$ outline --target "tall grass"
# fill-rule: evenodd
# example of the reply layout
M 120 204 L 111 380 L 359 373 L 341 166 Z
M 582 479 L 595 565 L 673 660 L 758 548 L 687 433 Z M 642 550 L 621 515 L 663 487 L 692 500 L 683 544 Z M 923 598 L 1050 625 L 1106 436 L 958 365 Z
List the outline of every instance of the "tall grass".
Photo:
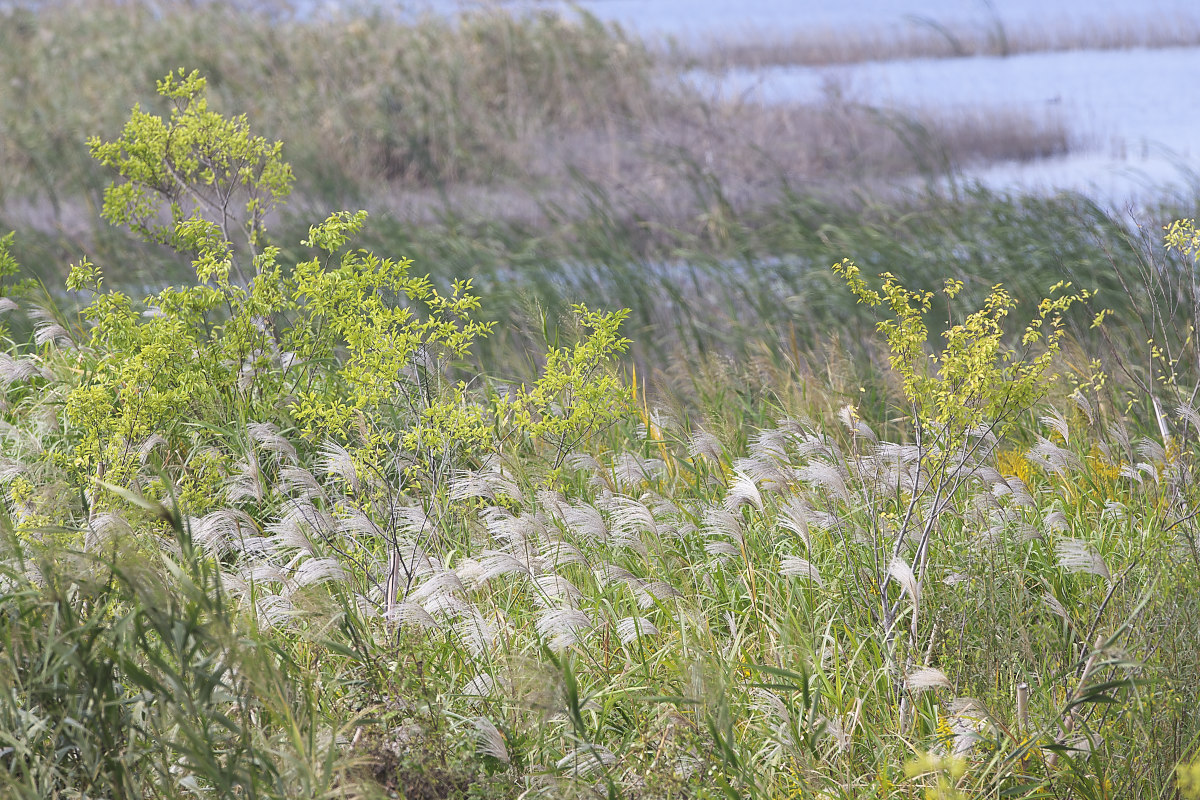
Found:
M 157 100 L 146 89 L 157 77 L 179 67 L 200 68 L 210 79 L 213 106 L 227 113 L 247 113 L 265 134 L 288 141 L 287 156 L 302 177 L 297 203 L 324 210 L 329 205 L 366 204 L 408 220 L 431 222 L 447 209 L 468 214 L 474 210 L 547 228 L 546 204 L 580 214 L 576 174 L 596 183 L 606 195 L 625 197 L 640 213 L 675 222 L 700 211 L 691 187 L 696 164 L 719 179 L 739 208 L 772 198 L 779 179 L 812 184 L 937 172 L 982 160 L 1035 158 L 1070 147 L 1063 121 L 1019 115 L 985 120 L 880 113 L 833 98 L 815 105 L 775 107 L 706 97 L 684 82 L 681 72 L 637 39 L 582 13 L 512 15 L 490 8 L 450 18 L 405 18 L 380 11 L 324 17 L 269 16 L 238 5 L 126 3 L 73 0 L 62 3 L 14 4 L 0 12 L 0 79 L 8 89 L 0 97 L 0 209 L 11 226 L 64 234 L 79 243 L 92 231 L 103 176 L 90 165 L 83 143 L 88 136 L 113 136 L 132 97 L 155 109 Z
M 511 329 L 474 358 L 440 365 L 425 347 L 395 374 L 366 375 L 383 398 L 356 406 L 342 361 L 375 345 L 350 307 L 305 317 L 305 301 L 278 303 L 281 274 L 259 274 L 253 294 L 164 293 L 157 309 L 117 294 L 98 294 L 89 316 L 31 290 L 0 296 L 5 347 L 0 362 L 0 787 L 18 797 L 978 797 L 1162 797 L 1200 748 L 1197 442 L 1194 239 L 1166 254 L 1081 198 L 1016 199 L 955 187 L 908 205 L 825 203 L 786 190 L 778 204 L 749 210 L 730 200 L 720 177 L 688 161 L 700 213 L 657 227 L 627 213 L 603 186 L 587 182 L 583 214 L 545 205 L 553 229 L 444 216 L 438 229 L 383 223 L 372 235 L 434 271 L 436 284 L 462 272 Z M 957 431 L 923 416 L 866 315 L 825 270 L 844 256 L 922 290 L 962 279 L 958 305 L 930 312 L 933 335 L 979 306 L 1001 280 L 1027 301 L 1064 277 L 1101 291 L 1097 307 L 1083 309 L 1050 371 L 1060 379 L 1003 406 L 1004 421 Z M 629 299 L 633 337 L 644 343 L 602 411 L 631 409 L 571 447 L 512 425 L 514 385 L 576 351 L 556 312 L 567 300 L 607 307 Z M 318 389 L 344 423 L 327 429 L 300 418 L 302 382 Z M 224 337 L 241 335 L 258 347 L 238 364 L 170 363 L 163 353 L 219 359 Z M 467 449 L 454 440 L 477 409 L 495 435 Z M 443 447 L 405 443 L 412 421 L 445 426 Z M 158 411 L 117 431 L 112 416 L 135 403 Z M 547 418 L 579 403 L 578 384 L 546 401 Z M 374 288 L 384 337 L 399 297 Z M 346 282 L 369 261 L 329 257 Z M 288 244 L 277 263 L 302 264 L 312 253 Z M 222 316 L 220 296 L 237 299 L 239 328 Z M 986 374 L 1009 360 L 1002 350 L 975 366 Z M 1100 333 L 1091 326 L 1103 305 L 1117 311 Z M 232 387 L 195 385 L 199 374 Z M 113 451 L 123 470 L 104 471 Z
M 1194 409 L 1170 415 L 1167 441 L 1102 395 L 1060 396 L 1021 420 L 1014 440 L 980 439 L 967 459 L 949 464 L 896 429 L 884 438 L 853 413 L 810 403 L 811 419 L 780 415 L 805 409 L 739 393 L 729 380 L 720 419 L 682 422 L 651 406 L 568 460 L 571 469 L 550 485 L 536 452 L 468 466 L 426 490 L 380 485 L 337 449 L 259 424 L 226 432 L 229 454 L 248 466 L 228 476 L 201 516 L 187 518 L 130 496 L 106 515 L 90 514 L 68 482 L 8 444 L 6 473 L 35 479 L 39 492 L 22 500 L 10 492 L 4 623 L 5 784 L 31 797 L 86 790 L 118 796 L 182 796 L 200 788 L 266 797 L 329 796 L 399 790 L 407 796 L 460 796 L 485 775 L 497 794 L 775 797 L 1032 796 L 1155 797 L 1196 750 L 1197 559 L 1193 516 Z M 399 605 L 384 616 L 388 541 L 407 554 Z M 38 434 L 19 410 L 9 416 L 25 441 Z M 139 481 L 149 488 L 162 474 L 149 459 Z M 63 537 L 75 537 L 84 552 L 61 551 Z M 38 523 L 51 508 L 60 528 Z

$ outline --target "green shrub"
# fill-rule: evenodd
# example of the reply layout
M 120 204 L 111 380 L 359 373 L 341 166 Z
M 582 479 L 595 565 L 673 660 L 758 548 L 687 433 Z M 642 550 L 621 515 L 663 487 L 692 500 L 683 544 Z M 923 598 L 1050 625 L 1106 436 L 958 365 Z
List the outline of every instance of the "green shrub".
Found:
M 124 293 L 104 287 L 104 273 L 86 259 L 72 268 L 68 288 L 93 292 L 83 316 L 90 324 L 72 348 L 43 359 L 71 377 L 65 399 L 66 449 L 56 454 L 77 484 L 93 490 L 99 481 L 128 487 L 145 460 L 144 443 L 161 439 L 177 483 L 195 483 L 197 476 L 186 473 L 193 455 L 220 441 L 220 428 L 231 419 L 300 429 L 310 441 L 335 440 L 355 445 L 357 456 L 383 475 L 424 476 L 446 463 L 490 451 L 498 440 L 552 439 L 560 454 L 622 414 L 621 388 L 605 371 L 627 343 L 616 334 L 624 313 L 606 314 L 578 308 L 580 323 L 590 332 L 575 350 L 556 348 L 547 355 L 545 373 L 532 388 L 505 399 L 475 391 L 456 366 L 492 327 L 475 318 L 480 304 L 468 281 L 458 281 L 444 294 L 426 277 L 411 275 L 411 261 L 383 259 L 349 245 L 366 220 L 366 212 L 334 214 L 311 229 L 303 245 L 318 251 L 312 259 L 289 267 L 279 262 L 280 250 L 269 243 L 264 226 L 268 213 L 286 199 L 292 180 L 280 145 L 252 135 L 245 117 L 229 120 L 207 109 L 204 79 L 181 72 L 161 80 L 158 91 L 176 105 L 168 120 L 135 109 L 120 139 L 111 143 L 91 140 L 93 155 L 123 178 L 105 191 L 104 217 L 190 258 L 197 283 L 180 288 L 168 287 L 139 304 Z

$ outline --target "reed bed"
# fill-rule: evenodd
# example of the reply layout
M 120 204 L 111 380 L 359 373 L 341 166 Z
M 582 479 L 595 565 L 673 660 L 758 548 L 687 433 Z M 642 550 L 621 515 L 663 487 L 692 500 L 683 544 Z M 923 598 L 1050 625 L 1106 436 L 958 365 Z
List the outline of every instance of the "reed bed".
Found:
M 706 97 L 687 84 L 681 71 L 638 39 L 584 14 L 533 13 L 517 17 L 492 8 L 467 13 L 455 19 L 368 14 L 310 18 L 258 12 L 241 5 L 127 3 L 72 0 L 41 4 L 14 4 L 0 11 L 0 80 L 10 89 L 0 96 L 0 211 L 11 226 L 60 235 L 74 244 L 101 237 L 94 212 L 105 178 L 86 157 L 85 139 L 116 133 L 131 98 L 159 111 L 166 107 L 145 88 L 171 68 L 200 68 L 211 80 L 213 106 L 227 113 L 247 113 L 265 134 L 287 141 L 287 156 L 302 177 L 293 205 L 308 210 L 363 204 L 406 220 L 428 225 L 447 213 L 497 217 L 549 227 L 542 205 L 579 210 L 579 179 L 588 181 L 612 196 L 625 195 L 646 214 L 672 224 L 700 212 L 691 189 L 695 164 L 716 176 L 739 205 L 767 205 L 781 181 L 812 186 L 940 174 L 977 162 L 1031 159 L 1064 152 L 1072 146 L 1064 119 L 1012 113 L 985 120 L 924 113 L 885 113 L 832 97 L 814 105 L 773 107 Z
M 971 25 L 951 23 L 918 14 L 906 15 L 904 25 L 887 28 L 865 25 L 861 30 L 809 30 L 789 35 L 759 30 L 734 31 L 696 43 L 676 44 L 668 58 L 687 67 L 718 71 L 734 68 L 759 68 L 783 66 L 817 66 L 925 58 L 1007 57 L 1021 54 L 1083 50 L 1113 50 L 1193 47 L 1200 44 L 1200 25 L 1197 21 L 1156 16 L 1094 18 L 1084 22 L 1059 20 L 1050 17 L 1033 23 L 1009 25 L 992 12 L 988 18 Z

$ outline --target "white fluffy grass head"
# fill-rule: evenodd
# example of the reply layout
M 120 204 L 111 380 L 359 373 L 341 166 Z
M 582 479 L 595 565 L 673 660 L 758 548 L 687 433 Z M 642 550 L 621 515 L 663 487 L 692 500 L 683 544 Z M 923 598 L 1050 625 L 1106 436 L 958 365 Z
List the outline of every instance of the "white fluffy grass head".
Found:
M 1069 572 L 1092 574 L 1103 578 L 1107 581 L 1111 581 L 1111 575 L 1103 558 L 1089 543 L 1075 539 L 1061 539 L 1056 543 L 1055 550 L 1060 567 Z
M 784 576 L 801 578 L 810 581 L 819 587 L 824 587 L 824 581 L 817 568 L 808 561 L 798 556 L 783 556 L 781 560 L 779 573 Z
M 510 756 L 506 746 L 505 738 L 496 726 L 491 721 L 484 717 L 476 717 L 471 722 L 474 729 L 477 745 L 477 750 L 481 755 L 493 758 L 505 764 L 510 763 Z
M 595 627 L 586 613 L 575 608 L 548 608 L 540 613 L 535 622 L 535 628 L 539 637 L 546 642 L 546 646 L 556 653 L 562 652 L 578 643 L 583 634 Z

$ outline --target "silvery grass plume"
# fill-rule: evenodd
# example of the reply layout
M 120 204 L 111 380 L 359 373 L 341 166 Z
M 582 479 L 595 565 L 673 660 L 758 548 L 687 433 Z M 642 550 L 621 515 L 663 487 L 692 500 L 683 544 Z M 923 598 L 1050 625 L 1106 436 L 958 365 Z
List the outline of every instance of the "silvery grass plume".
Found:
M 396 502 L 387 507 L 386 514 L 388 521 L 384 529 L 384 537 L 396 552 L 409 551 L 411 555 L 418 556 L 422 563 L 428 562 L 430 551 L 438 552 L 438 543 L 436 537 L 436 522 L 429 514 L 425 507 L 419 504 L 403 504 Z M 412 561 L 406 569 L 410 572 L 416 572 L 428 568 Z
M 649 509 L 657 527 L 657 536 L 661 538 L 678 538 L 681 534 L 680 528 L 684 525 L 684 520 L 689 519 L 694 516 L 694 512 L 687 501 L 679 502 L 672 498 L 664 497 L 654 492 L 646 492 L 639 498 L 641 503 Z
M 942 670 L 932 667 L 919 667 L 908 672 L 904 682 L 905 688 L 911 693 L 915 695 L 931 690 L 940 689 L 949 689 L 953 688 L 949 679 Z
M 28 471 L 28 466 L 18 459 L 12 458 L 0 458 L 0 484 L 7 484 Z
M 606 563 L 601 563 L 594 569 L 593 573 L 598 585 L 602 588 L 606 588 L 614 584 L 623 584 L 636 591 L 642 587 L 643 581 L 629 570 L 616 564 Z
M 724 507 L 731 512 L 736 512 L 742 505 L 747 504 L 751 506 L 760 513 L 763 509 L 763 497 L 753 478 L 743 472 L 735 471 L 730 482 L 729 490 L 724 501 Z
M 840 448 L 826 434 L 810 430 L 806 430 L 796 438 L 795 448 L 798 456 L 803 459 L 819 459 L 834 462 L 841 462 L 843 458 Z
M 1039 421 L 1059 434 L 1064 443 L 1070 444 L 1070 432 L 1068 423 L 1064 415 L 1056 408 L 1051 408 L 1047 413 L 1039 417 Z
M 27 310 L 27 316 L 35 322 L 34 331 L 34 341 L 39 347 L 49 345 L 73 350 L 77 345 L 69 331 L 59 323 L 52 309 L 35 306 Z
M 498 696 L 508 688 L 507 683 L 496 679 L 493 675 L 487 672 L 480 672 L 463 686 L 460 690 L 460 694 L 474 704 L 477 704 Z
M 947 465 L 944 477 L 945 482 L 962 484 L 969 481 L 985 482 L 986 472 L 980 472 L 987 469 L 972 457 L 961 455 Z
M 358 467 L 352 455 L 345 447 L 333 440 L 327 440 L 321 444 L 319 452 L 319 468 L 328 477 L 341 479 L 352 494 L 357 495 L 363 491 L 364 484 L 359 473 Z
M 95 515 L 88 523 L 88 528 L 84 538 L 84 549 L 89 552 L 97 552 L 107 545 L 131 537 L 133 533 L 132 527 L 119 512 L 109 511 Z
M 1025 544 L 1043 537 L 1043 532 L 1035 526 L 1025 521 L 1021 514 L 1012 509 L 1001 507 L 993 509 L 989 519 L 990 525 L 987 530 L 985 540 L 993 542 L 1010 541 Z
M 1047 530 L 1060 533 L 1066 532 L 1069 527 L 1067 516 L 1061 509 L 1056 509 L 1045 515 L 1043 523 Z
M 168 451 L 169 443 L 161 434 L 155 433 L 148 437 L 139 444 L 136 450 L 139 465 L 144 467 L 151 454 L 156 450 Z
M 830 717 L 825 717 L 821 721 L 824 725 L 826 732 L 831 739 L 837 752 L 842 753 L 848 752 L 853 742 L 853 737 L 861 717 L 863 702 L 863 698 L 859 697 L 854 700 L 852 709 L 847 714 Z
M 646 543 L 642 540 L 642 534 L 647 533 L 655 537 L 661 536 L 659 525 L 652 511 L 643 503 L 630 497 L 614 496 L 605 504 L 609 515 L 610 546 L 620 549 L 628 549 L 644 557 L 648 554 Z
M 1042 596 L 1042 601 L 1050 612 L 1064 621 L 1069 626 L 1073 625 L 1073 621 L 1065 607 L 1051 591 L 1047 590 Z
M 589 454 L 580 452 L 572 452 L 564 458 L 563 463 L 566 468 L 581 472 L 585 472 L 590 475 L 589 484 L 597 488 L 607 487 L 612 488 L 608 482 L 607 472 L 600 464 L 595 457 Z
M 69 391 L 68 385 L 61 383 L 51 383 L 41 386 L 34 402 L 29 406 L 28 423 L 32 437 L 38 437 L 48 434 L 56 435 L 62 432 L 63 411 Z
M 1182 404 L 1176 407 L 1176 416 L 1184 423 L 1184 427 L 1191 426 L 1194 435 L 1200 435 L 1200 414 L 1191 404 Z
M 824 490 L 842 502 L 850 503 L 850 496 L 846 481 L 848 476 L 843 474 L 842 470 L 832 464 L 822 461 L 813 461 L 798 469 L 798 478 L 816 487 Z
M 488 619 L 474 606 L 469 605 L 458 615 L 458 620 L 453 629 L 460 642 L 475 659 L 483 659 L 497 644 L 500 627 Z M 497 617 L 501 625 L 505 624 L 498 610 Z
M 1143 436 L 1138 442 L 1137 447 L 1137 453 L 1143 460 L 1158 464 L 1164 464 L 1168 462 L 1166 451 L 1164 445 L 1160 442 Z
M 592 505 L 580 501 L 569 504 L 559 504 L 552 512 L 560 520 L 570 533 L 580 540 L 589 543 L 602 543 L 607 541 L 609 537 L 608 529 L 601 511 Z
M 728 557 L 741 558 L 745 549 L 745 542 L 741 524 L 737 516 L 723 507 L 711 507 L 704 514 L 702 531 L 708 539 L 704 547 L 707 554 L 723 561 Z
M 795 471 L 786 463 L 770 458 L 752 456 L 735 459 L 732 465 L 735 475 L 743 475 L 766 491 L 784 492 L 796 481 Z
M 625 586 L 631 591 L 640 610 L 647 610 L 673 597 L 681 596 L 680 592 L 664 581 L 645 581 L 623 567 L 613 564 L 604 563 L 599 565 L 593 572 L 598 585 L 605 589 L 616 584 Z
M 1148 470 L 1154 472 L 1152 465 L 1144 463 L 1136 464 L 1123 464 L 1119 471 L 1119 476 L 1125 478 L 1129 479 L 1139 484 L 1144 484 L 1145 480 L 1144 473 Z
M 382 616 L 387 620 L 395 624 L 428 630 L 441 629 L 437 619 L 428 611 L 420 605 L 406 601 L 397 603 L 390 609 L 384 611 Z
M 193 540 L 208 554 L 219 559 L 234 552 L 256 555 L 267 551 L 271 547 L 268 539 L 259 535 L 257 525 L 246 512 L 235 508 L 224 508 L 212 512 L 198 519 L 189 519 L 188 523 Z
M 795 434 L 792 430 L 785 428 L 776 428 L 772 429 L 760 429 L 751 437 L 748 448 L 751 455 L 757 459 L 786 463 L 788 459 L 788 446 Z
M 919 608 L 921 591 L 919 582 L 912 568 L 903 558 L 897 556 L 892 559 L 888 567 L 888 575 L 899 584 L 904 594 L 908 595 L 912 601 L 915 608 Z
M 568 501 L 564 494 L 557 490 L 543 487 L 535 490 L 533 501 L 534 507 L 539 508 L 550 521 L 562 521 L 563 509 L 568 505 Z
M 277 488 L 280 493 L 294 498 L 311 502 L 318 500 L 329 506 L 329 498 L 324 487 L 311 472 L 299 466 L 288 465 L 280 468 L 279 473 L 280 484 Z
M 768 761 L 774 761 L 796 746 L 791 731 L 791 715 L 786 705 L 778 695 L 767 689 L 754 687 L 751 691 L 751 709 L 763 717 L 771 734 L 772 743 L 765 755 Z
M 821 430 L 819 426 L 810 418 L 806 416 L 796 417 L 783 416 L 776 419 L 775 423 L 778 430 L 785 432 L 791 436 L 794 440 L 798 440 Z
M 995 424 L 985 422 L 966 430 L 966 436 L 975 442 L 971 449 L 981 458 L 985 457 L 1001 444 L 996 432 Z
M 568 772 L 577 777 L 587 777 L 598 771 L 603 772 L 609 767 L 616 763 L 616 756 L 610 751 L 602 746 L 591 744 L 581 744 L 569 752 L 556 763 L 556 768 L 562 772 Z
M 354 506 L 343 508 L 341 517 L 336 520 L 336 532 L 340 540 L 344 541 L 356 547 L 368 547 L 373 544 L 384 540 L 384 532 L 376 521 L 364 510 Z
M 28 357 L 14 357 L 6 353 L 0 353 L 0 389 L 6 389 L 15 383 L 25 382 L 39 377 L 53 380 L 53 375 L 39 366 L 35 359 Z
M 723 449 L 719 439 L 715 436 L 703 430 L 699 430 L 689 439 L 687 450 L 689 457 L 694 459 L 702 457 L 711 461 L 713 465 L 719 467 L 722 461 Z
M 626 646 L 642 638 L 657 635 L 659 631 L 652 621 L 645 617 L 626 617 L 616 621 L 616 632 L 621 643 Z
M 788 577 L 799 577 L 810 581 L 819 587 L 824 588 L 824 581 L 816 567 L 806 560 L 797 556 L 782 556 L 780 565 L 779 574 Z
M 971 752 L 977 744 L 984 740 L 984 733 L 994 728 L 993 717 L 984 704 L 975 698 L 967 697 L 959 697 L 949 703 L 945 716 L 952 735 L 949 741 L 941 743 L 938 749 L 942 755 L 965 756 Z
M 647 417 L 649 425 L 639 420 L 636 429 L 637 438 L 644 441 L 657 441 L 665 431 L 676 428 L 679 424 L 675 417 L 668 411 L 657 407 L 649 410 Z
M 915 494 L 923 489 L 920 449 L 914 445 L 905 445 L 888 442 L 876 442 L 872 440 L 861 456 L 850 460 L 851 470 L 860 482 L 874 487 L 876 493 L 888 493 L 903 492 Z
M 504 551 L 492 550 L 485 550 L 474 560 L 477 565 L 477 570 L 473 570 L 467 581 L 473 585 L 485 585 L 494 579 L 502 576 L 514 574 L 525 576 L 533 575 L 531 564 L 518 558 L 512 554 Z
M 498 496 L 506 496 L 521 504 L 524 499 L 520 487 L 511 477 L 505 474 L 495 458 L 490 458 L 480 470 L 462 470 L 455 472 L 450 485 L 450 499 L 456 501 L 479 498 L 495 502 Z
M 992 486 L 992 495 L 996 498 L 1009 497 L 1016 506 L 1028 508 L 1035 508 L 1036 504 L 1033 497 L 1022 480 L 1015 476 L 1007 476 Z
M 572 542 L 554 532 L 547 530 L 542 540 L 538 543 L 545 565 L 551 568 L 557 568 L 571 564 L 578 564 L 589 567 L 589 560 L 582 550 Z
M 1115 444 L 1120 452 L 1114 453 L 1109 442 L 1100 442 L 1100 448 L 1102 453 L 1108 462 L 1134 461 L 1132 442 L 1129 432 L 1123 420 L 1119 419 L 1108 425 L 1108 438 Z
M 276 454 L 292 462 L 297 461 L 297 454 L 295 448 L 287 438 L 280 434 L 276 426 L 268 422 L 249 422 L 246 429 L 250 439 L 266 452 Z
M 545 568 L 547 560 L 541 553 L 539 543 L 547 538 L 544 519 L 528 512 L 515 517 L 505 509 L 497 507 L 489 507 L 480 512 L 492 541 L 496 546 L 493 551 L 485 551 L 485 556 L 490 552 L 497 552 L 506 554 L 522 566 L 525 573 L 532 575 L 538 574 Z
M 1094 407 L 1090 400 L 1085 396 L 1081 390 L 1077 389 L 1070 395 L 1070 398 L 1085 416 L 1089 425 L 1094 425 L 1096 421 L 1096 416 Z
M 338 526 L 330 514 L 320 510 L 305 500 L 288 501 L 283 509 L 283 513 L 275 520 L 267 524 L 266 529 L 272 546 L 277 554 L 286 555 L 286 551 L 297 550 L 309 554 L 315 553 L 316 549 L 309 535 L 310 532 L 325 540 L 331 539 Z
M 492 540 L 512 552 L 528 551 L 531 558 L 536 552 L 536 545 L 547 537 L 547 519 L 542 513 L 534 511 L 526 511 L 516 516 L 503 506 L 487 506 L 480 510 L 479 514 Z
M 19 310 L 19 306 L 15 301 L 8 297 L 0 297 L 0 314 L 3 314 Z
M 462 596 L 447 592 L 433 593 L 423 599 L 419 603 L 401 602 L 397 607 L 414 606 L 419 609 L 431 619 L 450 623 L 471 612 L 472 604 Z M 392 612 L 385 612 L 385 617 L 392 618 Z M 403 613 L 399 619 L 404 619 Z
M 503 735 L 491 721 L 481 716 L 471 720 L 475 735 L 477 752 L 481 755 L 493 758 L 505 764 L 510 763 L 510 758 Z
M 1101 518 L 1107 520 L 1122 520 L 1127 518 L 1128 512 L 1126 505 L 1119 501 L 1115 500 L 1110 500 L 1105 502 Z
M 806 549 L 811 549 L 810 532 L 810 521 L 815 513 L 806 500 L 799 496 L 793 496 L 786 499 L 777 509 L 776 522 L 779 527 L 792 532 L 802 541 Z
M 638 586 L 631 586 L 634 592 L 636 602 L 640 610 L 646 610 L 662 603 L 671 598 L 682 596 L 680 592 L 666 581 L 654 581 L 646 582 Z
M 330 555 L 312 555 L 305 553 L 299 553 L 295 558 L 292 564 L 288 564 L 288 569 L 293 572 L 288 576 L 287 587 L 289 593 L 324 583 L 343 583 L 348 577 L 347 572 L 343 568 L 341 562 Z
M 799 494 L 793 494 L 780 508 L 779 524 L 788 529 L 795 530 L 791 525 L 793 521 L 807 525 L 809 530 L 831 530 L 838 527 L 838 517 L 834 516 L 832 512 L 814 509 L 808 499 Z M 802 539 L 808 542 L 808 536 L 802 534 Z M 784 514 L 784 509 L 788 510 L 785 518 Z
M 614 459 L 610 470 L 615 486 L 619 489 L 627 490 L 658 479 L 665 473 L 665 463 L 660 458 L 647 458 L 633 452 L 624 452 L 617 455 Z
M 449 602 L 451 598 L 465 598 L 466 587 L 460 574 L 454 570 L 436 569 L 422 581 L 418 582 L 405 594 L 404 599 L 419 604 L 432 614 L 439 613 L 446 613 L 451 609 L 457 609 L 457 603 Z
M 1103 578 L 1111 583 L 1111 576 L 1107 566 L 1102 557 L 1090 544 L 1081 540 L 1073 539 L 1061 539 L 1056 543 L 1055 551 L 1060 567 L 1069 572 L 1092 574 Z
M 838 413 L 839 418 L 842 422 L 853 435 L 871 442 L 877 441 L 877 437 L 873 430 L 862 420 L 858 413 L 857 409 L 850 405 L 846 405 L 841 408 Z
M 254 608 L 260 626 L 267 629 L 287 627 L 299 615 L 291 601 L 282 595 L 260 592 L 255 599 Z
M 546 642 L 546 646 L 555 653 L 560 653 L 577 644 L 585 633 L 593 629 L 594 625 L 586 613 L 576 608 L 557 608 L 549 607 L 540 612 L 535 620 L 535 629 L 539 638 Z
M 534 602 L 543 608 L 553 608 L 561 605 L 570 608 L 574 608 L 583 596 L 582 592 L 567 578 L 552 573 L 548 573 L 533 577 L 532 582 L 535 589 L 533 596 Z
M 259 468 L 258 458 L 252 453 L 248 453 L 245 457 L 234 464 L 234 473 L 225 486 L 225 496 L 227 505 L 234 506 L 245 501 L 261 503 L 265 497 L 263 477 Z

